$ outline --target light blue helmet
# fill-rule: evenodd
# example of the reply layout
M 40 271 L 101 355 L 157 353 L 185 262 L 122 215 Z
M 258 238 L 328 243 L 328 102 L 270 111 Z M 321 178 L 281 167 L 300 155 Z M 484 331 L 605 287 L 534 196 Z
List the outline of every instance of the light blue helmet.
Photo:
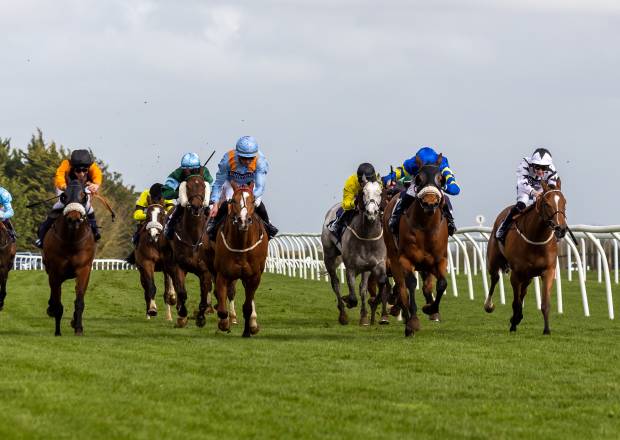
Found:
M 239 157 L 244 157 L 251 158 L 256 156 L 258 152 L 259 147 L 257 142 L 255 138 L 251 136 L 242 136 L 238 141 L 236 145 L 236 151 Z
M 199 158 L 198 154 L 191 152 L 193 153 L 187 153 L 182 157 L 181 162 L 181 168 L 185 169 L 189 169 L 198 168 L 201 166 L 200 158 Z

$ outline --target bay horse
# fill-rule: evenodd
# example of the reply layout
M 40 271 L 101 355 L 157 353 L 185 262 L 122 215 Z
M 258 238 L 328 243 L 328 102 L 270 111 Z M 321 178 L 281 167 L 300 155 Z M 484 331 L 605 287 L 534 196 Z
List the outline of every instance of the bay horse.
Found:
M 72 180 L 60 197 L 65 206 L 62 212 L 54 222 L 44 238 L 42 252 L 42 260 L 48 275 L 49 284 L 51 289 L 47 312 L 49 316 L 55 318 L 55 336 L 61 336 L 60 324 L 63 313 L 63 305 L 61 301 L 61 284 L 68 279 L 76 278 L 75 287 L 76 297 L 71 325 L 78 336 L 83 334 L 83 328 L 82 317 L 84 309 L 84 298 L 88 285 L 96 246 L 94 234 L 87 220 L 87 206 L 89 202 L 89 196 L 85 191 L 85 185 L 78 180 Z
M 16 251 L 16 244 L 12 239 L 7 228 L 3 222 L 0 222 L 0 312 L 3 308 L 7 292 L 6 288 L 9 272 L 13 267 Z
M 380 182 L 366 182 L 358 196 L 357 211 L 341 237 L 341 249 L 336 245 L 334 237 L 328 226 L 335 218 L 342 204 L 336 204 L 326 214 L 322 229 L 321 240 L 323 249 L 325 266 L 330 279 L 332 289 L 336 296 L 340 324 L 345 325 L 349 322 L 344 305 L 350 308 L 357 306 L 357 299 L 355 291 L 356 276 L 361 274 L 360 291 L 361 306 L 360 313 L 360 325 L 369 325 L 368 314 L 366 308 L 366 296 L 368 289 L 368 283 L 371 272 L 378 285 L 378 291 L 382 298 L 385 294 L 385 286 L 387 282 L 386 269 L 386 248 L 383 239 L 383 230 L 380 213 L 382 194 L 382 188 Z M 336 270 L 342 260 L 346 269 L 346 277 L 349 293 L 348 297 L 340 295 L 340 282 Z M 374 322 L 374 313 L 378 302 L 376 298 L 371 303 L 372 319 Z M 383 317 L 387 319 L 384 300 L 384 312 Z
M 148 206 L 146 210 L 146 219 L 138 232 L 138 244 L 134 252 L 135 256 L 135 262 L 140 274 L 140 281 L 144 291 L 147 319 L 157 316 L 157 306 L 155 302 L 156 289 L 155 280 L 155 272 L 164 272 L 164 281 L 165 285 L 164 300 L 166 304 L 166 320 L 172 321 L 171 306 L 176 304 L 176 295 L 171 274 L 165 270 L 165 250 L 169 245 L 165 237 L 162 233 L 167 217 L 165 206 L 156 203 Z
M 439 167 L 443 157 L 441 153 L 436 162 L 431 164 L 424 164 L 416 157 L 416 163 L 419 170 L 412 183 L 416 186 L 417 194 L 415 201 L 401 217 L 398 227 L 398 237 L 394 236 L 388 225 L 389 220 L 397 198 L 392 199 L 388 205 L 384 217 L 384 238 L 391 269 L 399 294 L 405 325 L 405 336 L 413 336 L 420 328 L 415 299 L 415 292 L 417 281 L 414 271 L 421 271 L 424 280 L 426 304 L 422 308 L 423 312 L 433 317 L 438 317 L 440 301 L 447 287 L 447 253 L 448 233 L 447 222 L 442 213 L 442 209 L 445 199 L 441 189 L 444 183 Z M 435 299 L 431 293 L 433 277 L 437 279 Z
M 170 248 L 166 252 L 165 262 L 166 266 L 165 271 L 171 274 L 174 282 L 174 288 L 177 293 L 177 308 L 178 316 L 175 326 L 181 328 L 186 326 L 188 321 L 188 313 L 186 305 L 187 297 L 187 291 L 185 287 L 185 279 L 188 272 L 198 276 L 200 287 L 200 302 L 198 312 L 196 316 L 196 325 L 203 328 L 206 323 L 205 315 L 211 307 L 209 295 L 212 285 L 212 277 L 207 264 L 207 256 L 208 238 L 206 232 L 208 217 L 208 206 L 210 195 L 210 185 L 203 179 L 201 170 L 200 175 L 192 175 L 179 185 L 179 196 L 177 209 L 182 209 L 181 220 L 177 223 L 174 233 L 173 239 L 170 243 Z
M 256 291 L 260 285 L 261 277 L 265 267 L 268 250 L 268 236 L 262 221 L 255 213 L 253 189 L 253 183 L 248 186 L 230 182 L 234 191 L 232 198 L 227 204 L 228 213 L 225 220 L 218 229 L 212 257 L 212 265 L 215 277 L 215 287 L 217 299 L 218 328 L 223 331 L 230 331 L 230 316 L 227 301 L 232 293 L 234 298 L 234 284 L 239 278 L 244 286 L 245 294 L 245 300 L 242 307 L 244 320 L 244 326 L 243 337 L 249 337 L 258 333 L 259 329 L 254 299 Z
M 550 335 L 549 318 L 551 291 L 555 275 L 558 248 L 557 241 L 565 236 L 568 229 L 566 221 L 566 200 L 561 190 L 561 182 L 559 178 L 555 186 L 542 182 L 542 192 L 536 199 L 535 203 L 516 216 L 503 245 L 495 237 L 495 232 L 512 207 L 505 208 L 497 217 L 489 241 L 487 252 L 487 268 L 492 279 L 484 306 L 486 312 L 491 313 L 495 308 L 491 298 L 500 276 L 499 271 L 511 271 L 510 281 L 513 289 L 513 314 L 510 320 L 510 331 L 515 332 L 523 317 L 522 308 L 527 289 L 533 278 L 539 276 L 543 278 L 542 288 L 541 309 L 544 321 L 543 334 Z

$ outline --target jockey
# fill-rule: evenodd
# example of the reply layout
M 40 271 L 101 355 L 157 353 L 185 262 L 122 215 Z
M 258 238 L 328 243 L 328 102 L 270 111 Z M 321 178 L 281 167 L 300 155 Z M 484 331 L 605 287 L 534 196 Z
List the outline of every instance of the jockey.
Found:
M 329 231 L 333 233 L 339 243 L 344 229 L 350 222 L 355 214 L 355 204 L 358 193 L 362 190 L 363 186 L 366 182 L 373 182 L 377 180 L 377 175 L 372 164 L 368 163 L 361 163 L 358 167 L 356 174 L 350 175 L 344 183 L 342 205 L 338 210 L 335 218 L 328 226 Z
M 10 219 L 14 215 L 14 211 L 11 204 L 12 200 L 11 194 L 4 188 L 0 186 L 0 221 L 2 221 L 5 226 L 12 241 L 15 242 L 16 238 L 16 234 Z
M 496 231 L 496 238 L 502 243 L 504 243 L 506 236 L 515 215 L 522 212 L 528 206 L 532 205 L 535 201 L 537 196 L 542 193 L 542 182 L 545 181 L 551 185 L 555 185 L 559 176 L 554 166 L 551 154 L 546 148 L 537 148 L 530 157 L 523 158 L 517 169 L 517 203 L 511 208 L 510 212 Z
M 202 176 L 205 181 L 212 185 L 213 179 L 207 167 L 202 167 L 201 161 L 198 154 L 191 152 L 183 155 L 181 162 L 180 167 L 173 171 L 167 178 L 162 188 L 162 195 L 167 200 L 178 199 L 178 189 L 181 183 L 185 181 L 190 175 L 200 175 L 202 170 Z M 174 228 L 183 211 L 175 208 L 167 221 L 164 231 L 164 235 L 168 240 L 172 240 L 174 232 Z
M 423 165 L 429 164 L 433 164 L 438 160 L 438 155 L 431 147 L 423 147 L 411 158 L 403 162 L 403 165 L 382 178 L 384 185 L 389 186 L 394 182 L 404 176 L 414 176 L 419 172 L 416 162 L 416 156 L 422 161 Z M 416 196 L 416 188 L 412 183 L 406 191 L 402 192 L 395 206 L 389 221 L 389 228 L 396 234 L 398 229 L 399 221 L 402 213 L 406 211 L 412 203 Z M 451 195 L 458 195 L 460 190 L 449 164 L 447 157 L 443 156 L 442 162 L 439 166 L 441 174 L 444 180 L 443 188 L 443 192 Z M 451 236 L 456 232 L 456 228 L 451 210 L 451 204 L 449 198 L 445 196 L 446 202 L 443 207 L 443 213 L 448 223 L 448 232 Z
M 211 240 L 215 241 L 217 228 L 224 219 L 227 213 L 227 201 L 233 196 L 233 189 L 230 183 L 232 181 L 240 185 L 247 185 L 254 183 L 253 193 L 255 200 L 255 212 L 262 219 L 269 237 L 273 238 L 279 230 L 270 223 L 266 208 L 261 198 L 264 192 L 266 177 L 269 170 L 269 165 L 256 140 L 251 136 L 243 136 L 237 141 L 236 148 L 225 153 L 219 164 L 215 182 L 212 189 L 210 202 L 211 208 L 210 215 L 212 219 L 209 223 L 207 231 Z M 221 198 L 224 200 L 219 204 Z
M 163 198 L 162 191 L 163 185 L 160 183 L 155 183 L 149 189 L 142 192 L 137 200 L 133 217 L 138 223 L 136 230 L 132 238 L 133 245 L 137 246 L 139 237 L 139 232 L 142 224 L 146 219 L 146 212 L 149 206 L 153 204 L 160 204 L 164 206 L 167 212 L 174 208 L 174 202 L 175 201 Z
M 88 150 L 73 150 L 69 160 L 65 159 L 62 161 L 55 174 L 54 183 L 57 195 L 60 196 L 66 188 L 69 181 L 77 179 L 83 182 L 86 186 L 86 193 L 96 193 L 102 183 L 103 174 L 100 168 L 93 160 L 91 155 Z M 48 216 L 40 225 L 38 231 L 38 238 L 34 245 L 41 248 L 43 244 L 43 240 L 45 235 L 55 220 L 60 214 L 65 206 L 59 197 Z M 95 215 L 89 196 L 86 208 L 87 218 L 93 232 L 96 242 L 101 238 L 96 221 Z

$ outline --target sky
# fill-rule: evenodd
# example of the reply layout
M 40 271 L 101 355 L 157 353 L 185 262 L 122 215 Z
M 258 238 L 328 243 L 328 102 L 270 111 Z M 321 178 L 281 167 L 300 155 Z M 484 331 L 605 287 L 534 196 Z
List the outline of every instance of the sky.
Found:
M 620 140 L 620 2 L 613 0 L 422 0 L 377 2 L 372 0 L 227 1 L 87 0 L 0 0 L 0 61 L 0 138 L 10 138 L 14 147 L 24 148 L 38 127 L 46 139 L 71 148 L 89 148 L 139 190 L 163 179 L 178 166 L 184 152 L 195 151 L 204 159 L 215 149 L 216 154 L 209 167 L 214 175 L 218 160 L 244 135 L 254 135 L 271 165 L 264 199 L 274 224 L 285 232 L 319 232 L 325 212 L 341 198 L 343 183 L 361 162 L 370 161 L 383 175 L 427 144 L 446 155 L 463 191 L 453 201 L 457 226 L 475 225 L 475 216 L 482 213 L 489 225 L 502 208 L 515 201 L 516 165 L 537 147 L 549 148 L 563 182 L 569 224 L 620 224 L 620 204 L 615 204 Z

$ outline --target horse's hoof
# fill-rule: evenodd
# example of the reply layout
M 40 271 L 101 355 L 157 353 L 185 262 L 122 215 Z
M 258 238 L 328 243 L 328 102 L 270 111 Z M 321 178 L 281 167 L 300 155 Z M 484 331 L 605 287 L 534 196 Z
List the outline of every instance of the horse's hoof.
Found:
M 212 305 L 209 305 L 207 308 L 205 313 L 208 314 L 214 314 L 215 312 L 215 310 Z
M 415 334 L 414 333 L 413 329 L 408 326 L 406 326 L 405 329 L 405 337 L 411 337 Z
M 201 328 L 205 326 L 206 324 L 206 317 L 203 315 L 198 315 L 196 318 L 196 325 Z
M 365 316 L 363 317 L 361 317 L 359 323 L 360 326 L 369 326 L 369 321 L 367 317 Z
M 220 319 L 218 322 L 218 326 L 219 330 L 226 332 L 229 332 L 230 330 L 230 326 L 229 319 Z
M 379 323 L 381 325 L 388 325 L 389 323 L 389 319 L 388 315 L 383 315 L 380 320 Z
M 76 329 L 75 327 L 75 323 L 74 319 L 71 319 L 70 324 L 71 328 Z
M 420 325 L 420 321 L 418 317 L 416 316 L 412 316 L 414 317 L 410 318 L 408 325 L 416 332 L 420 331 L 421 326 Z
M 544 329 L 543 334 L 544 335 L 550 335 L 551 333 L 550 329 Z
M 342 325 L 347 325 L 348 323 L 348 319 L 347 315 L 343 313 L 344 314 L 340 314 L 339 319 L 339 323 Z
M 437 313 L 434 313 L 429 316 L 429 320 L 435 322 L 440 322 L 440 315 L 437 311 Z
M 511 325 L 510 330 L 510 332 L 516 332 L 517 329 L 515 325 Z
M 231 324 L 236 325 L 238 324 L 237 318 L 236 316 L 232 316 L 230 317 L 231 323 Z
M 168 305 L 172 306 L 176 305 L 176 296 L 170 295 L 164 298 L 165 303 Z
M 250 327 L 250 332 L 252 335 L 256 335 L 260 330 L 260 328 L 257 324 L 255 327 Z
M 424 313 L 427 315 L 432 315 L 438 313 L 435 308 L 432 304 L 425 304 L 422 308 L 423 313 Z
M 251 332 L 249 331 L 244 331 L 242 335 L 242 337 L 246 338 L 250 338 L 251 336 Z
M 83 329 L 75 329 L 75 336 L 83 336 Z
M 52 307 L 48 307 L 46 311 L 46 312 L 49 317 L 54 317 L 55 315 L 52 309 L 50 308 Z
M 53 335 L 57 336 L 61 336 L 61 333 L 59 332 L 55 332 L 55 334 Z
M 490 305 L 487 305 L 485 302 L 484 309 L 487 313 L 492 313 L 495 309 L 495 304 L 491 303 Z
M 147 315 L 151 317 L 156 317 L 158 312 L 157 313 L 157 309 L 150 309 L 147 311 Z
M 389 312 L 390 315 L 395 317 L 399 316 L 401 310 L 399 306 L 393 305 L 395 306 L 392 306 Z
M 187 326 L 188 318 L 186 317 L 179 317 L 178 316 L 177 321 L 175 324 L 175 328 L 183 328 Z
M 0 311 L 2 311 L 4 306 L 4 303 L 0 303 Z

